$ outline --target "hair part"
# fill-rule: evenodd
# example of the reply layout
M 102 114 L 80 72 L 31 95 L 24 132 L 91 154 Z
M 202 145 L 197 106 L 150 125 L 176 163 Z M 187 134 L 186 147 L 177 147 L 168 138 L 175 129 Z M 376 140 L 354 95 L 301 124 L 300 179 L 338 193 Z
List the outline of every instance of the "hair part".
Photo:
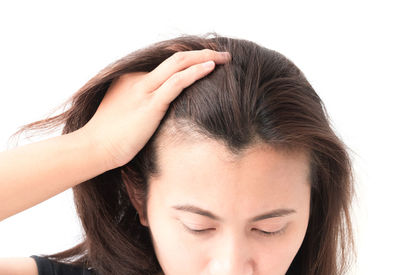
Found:
M 163 135 L 171 135 L 171 143 L 207 139 L 218 141 L 226 147 L 234 156 L 255 144 L 263 142 L 282 152 L 303 151 L 309 153 L 311 194 L 309 223 L 304 240 L 286 274 L 345 274 L 356 255 L 350 213 L 354 192 L 351 162 L 346 145 L 336 136 L 329 123 L 329 117 L 322 101 L 300 70 L 284 55 L 247 40 L 230 38 L 207 32 L 204 36 L 187 35 L 156 43 L 131 53 L 106 67 L 91 79 L 64 104 L 71 104 L 70 108 L 62 114 L 26 125 L 14 135 L 30 129 L 53 128 L 64 123 L 62 134 L 70 133 L 84 126 L 94 114 L 112 81 L 124 74 L 134 72 L 150 72 L 175 52 L 208 49 L 231 52 L 232 60 L 225 64 L 217 65 L 212 72 L 182 91 L 172 103 L 154 134 L 137 155 L 127 164 L 104 173 L 73 187 L 74 200 L 78 214 L 85 232 L 84 241 L 69 250 L 46 256 L 56 260 L 93 267 L 100 274 L 154 274 L 161 271 L 151 240 L 149 229 L 141 225 L 137 217 L 137 212 L 132 203 L 133 196 L 147 206 L 149 177 L 160 173 L 157 165 L 158 139 Z

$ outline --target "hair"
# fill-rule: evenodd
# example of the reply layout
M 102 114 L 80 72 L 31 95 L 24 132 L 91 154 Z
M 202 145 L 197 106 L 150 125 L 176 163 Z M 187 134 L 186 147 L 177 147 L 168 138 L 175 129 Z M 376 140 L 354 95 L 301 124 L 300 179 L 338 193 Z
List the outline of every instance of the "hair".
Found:
M 286 274 L 343 274 L 349 269 L 356 254 L 351 217 L 351 203 L 355 194 L 352 165 L 347 147 L 335 133 L 330 125 L 330 119 L 322 101 L 298 67 L 282 54 L 247 40 L 227 37 L 212 32 L 204 35 L 185 35 L 156 43 L 131 53 L 104 68 L 63 104 L 71 104 L 69 109 L 58 115 L 22 126 L 13 136 L 27 130 L 49 129 L 64 124 L 62 134 L 70 133 L 84 126 L 93 116 L 112 81 L 122 75 L 132 72 L 150 72 L 175 52 L 208 49 L 230 52 L 232 59 L 224 64 L 217 64 L 213 71 L 183 90 L 170 105 L 158 128 L 146 144 L 131 161 L 120 167 L 108 171 L 73 187 L 74 203 L 85 233 L 82 242 L 67 250 L 46 257 L 57 261 L 94 268 L 98 274 L 154 274 L 162 271 L 154 251 L 149 228 L 141 224 L 130 196 L 134 191 L 147 206 L 149 176 L 159 173 L 156 155 L 158 149 L 155 142 L 164 133 L 176 129 L 178 140 L 196 133 L 222 143 L 235 155 L 254 144 L 264 142 L 281 151 L 305 150 L 309 156 L 311 193 L 309 223 L 304 239 Z

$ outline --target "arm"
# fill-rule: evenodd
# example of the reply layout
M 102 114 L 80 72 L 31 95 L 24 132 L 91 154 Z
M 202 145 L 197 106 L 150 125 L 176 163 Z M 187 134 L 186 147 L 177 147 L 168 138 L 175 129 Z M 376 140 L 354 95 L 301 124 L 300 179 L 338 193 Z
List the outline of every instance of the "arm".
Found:
M 6 218 L 31 207 L 56 195 L 82 182 L 113 168 L 113 167 L 106 162 L 104 157 L 98 147 L 85 136 L 80 129 L 74 132 L 18 147 L 8 151 L 0 152 L 0 221 Z
M 38 275 L 38 269 L 36 264 L 33 258 L 27 257 L 22 257 L 20 258 L 0 258 L 0 274 L 24 275 Z
M 148 141 L 154 133 L 162 120 L 170 104 L 184 88 L 211 72 L 215 67 L 215 63 L 221 64 L 231 59 L 229 55 L 207 49 L 194 51 L 176 52 L 151 72 L 139 72 L 129 73 L 116 78 L 110 86 L 94 115 L 85 126 L 74 132 L 24 146 L 0 153 L 0 221 L 37 204 L 84 181 L 94 177 L 106 171 L 125 164 L 135 156 Z M 204 66 L 205 61 L 211 61 L 211 67 Z

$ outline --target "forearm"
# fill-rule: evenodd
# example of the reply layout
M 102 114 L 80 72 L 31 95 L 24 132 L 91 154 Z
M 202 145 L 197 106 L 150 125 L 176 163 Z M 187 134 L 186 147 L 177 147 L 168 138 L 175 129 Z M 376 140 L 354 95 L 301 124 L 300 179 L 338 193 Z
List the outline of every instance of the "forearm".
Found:
M 0 221 L 6 218 L 31 207 L 56 195 L 82 182 L 92 178 L 112 168 L 104 162 L 104 158 L 94 144 L 82 136 L 82 134 L 79 130 L 74 132 L 25 145 L 6 151 L 0 153 Z

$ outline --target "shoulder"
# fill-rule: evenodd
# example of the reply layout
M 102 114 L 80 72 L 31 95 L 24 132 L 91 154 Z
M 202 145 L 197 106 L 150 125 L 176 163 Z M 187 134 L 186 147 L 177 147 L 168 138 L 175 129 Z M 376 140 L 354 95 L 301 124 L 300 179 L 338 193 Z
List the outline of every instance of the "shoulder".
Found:
M 16 257 L 12 258 L 0 258 L 0 274 L 8 274 L 23 275 L 21 274 L 28 275 L 38 275 L 38 271 L 37 266 L 34 259 L 30 257 Z
M 29 257 L 32 258 L 36 263 L 38 271 L 37 275 L 88 275 L 92 275 L 95 273 L 89 269 L 84 267 L 55 261 L 41 256 L 33 255 Z
M 79 266 L 63 263 L 48 259 L 49 258 L 33 255 L 29 257 L 18 257 L 0 258 L 0 274 L 27 275 L 95 275 L 94 269 L 93 270 Z

